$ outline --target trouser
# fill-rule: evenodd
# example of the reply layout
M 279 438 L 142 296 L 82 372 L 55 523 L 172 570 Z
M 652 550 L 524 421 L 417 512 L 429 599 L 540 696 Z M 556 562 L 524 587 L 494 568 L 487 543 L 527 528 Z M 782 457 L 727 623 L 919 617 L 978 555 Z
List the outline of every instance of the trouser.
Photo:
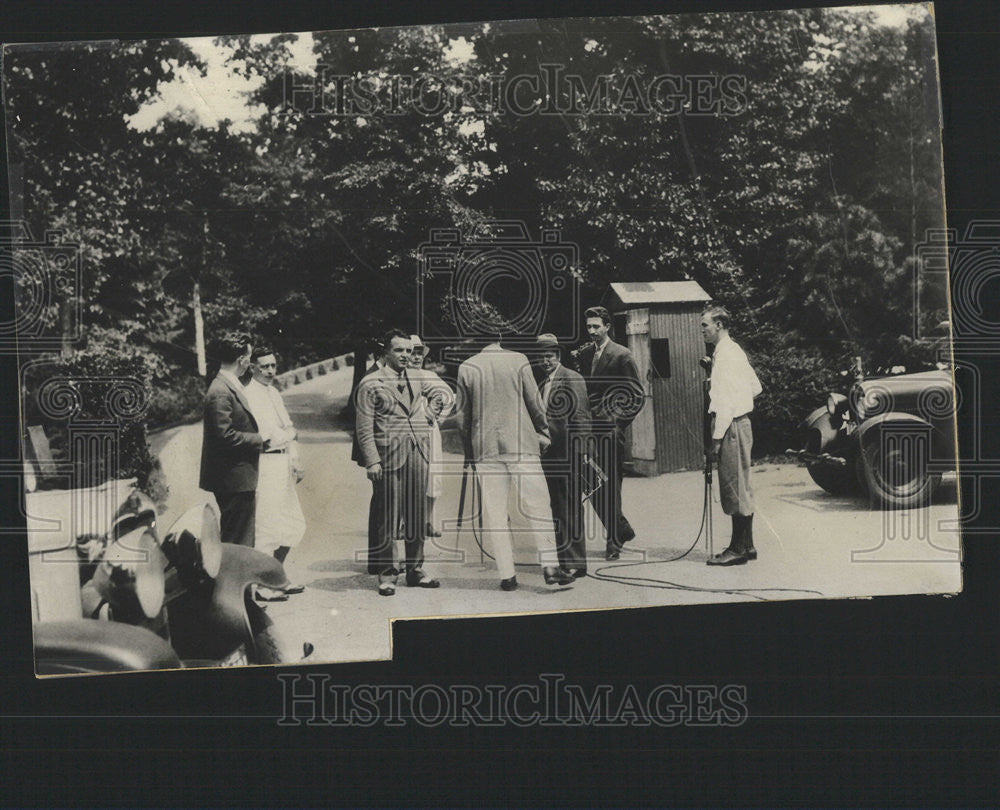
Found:
M 579 458 L 574 457 L 572 461 L 559 460 L 543 458 L 541 463 L 545 475 L 555 527 L 556 544 L 559 562 L 563 567 L 586 570 L 586 543 L 583 505 L 581 498 Z
M 374 575 L 379 574 L 379 548 L 383 540 L 383 518 L 385 511 L 378 485 L 379 483 L 372 481 L 372 495 L 370 501 L 368 519 L 368 554 L 367 573 Z
M 378 513 L 379 533 L 373 555 L 369 556 L 369 572 L 374 567 L 374 573 L 383 574 L 395 568 L 394 551 L 394 540 L 401 534 L 404 542 L 405 552 L 405 570 L 410 571 L 423 566 L 426 516 L 427 461 L 414 449 L 396 470 L 384 470 L 380 481 L 375 482 L 374 502 Z
M 610 423 L 595 422 L 593 429 L 594 433 L 596 461 L 609 479 L 597 490 L 591 500 L 594 509 L 605 528 L 608 543 L 620 546 L 622 542 L 620 537 L 632 535 L 631 527 L 621 510 L 621 495 L 625 449 L 625 439 L 623 430 Z
M 501 578 L 508 579 L 515 575 L 511 532 L 515 530 L 531 534 L 538 551 L 540 564 L 544 567 L 556 567 L 559 561 L 548 490 L 538 456 L 502 457 L 477 462 L 477 475 L 481 489 L 483 538 L 489 545 Z
M 220 510 L 220 529 L 222 542 L 232 543 L 249 547 L 254 547 L 255 534 L 255 520 L 256 502 L 255 491 L 245 491 L 243 492 L 214 492 L 215 498 Z
M 735 418 L 724 435 L 719 453 L 718 472 L 721 505 L 725 514 L 747 516 L 754 514 L 755 508 L 754 498 L 750 479 L 751 453 L 753 438 L 749 416 L 745 415 Z

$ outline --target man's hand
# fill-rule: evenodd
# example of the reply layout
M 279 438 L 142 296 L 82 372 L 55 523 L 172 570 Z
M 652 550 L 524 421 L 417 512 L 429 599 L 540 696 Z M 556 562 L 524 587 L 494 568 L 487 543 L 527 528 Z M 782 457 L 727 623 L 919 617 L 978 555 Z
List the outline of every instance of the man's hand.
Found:
M 551 439 L 547 436 L 543 434 L 537 434 L 538 440 L 539 442 L 540 454 L 544 454 L 548 449 L 551 445 Z
M 711 452 L 709 458 L 714 462 L 718 462 L 720 454 L 721 449 L 722 441 L 718 439 L 713 439 Z
M 369 480 L 374 482 L 382 480 L 382 466 L 380 463 L 376 463 L 366 468 L 366 474 Z

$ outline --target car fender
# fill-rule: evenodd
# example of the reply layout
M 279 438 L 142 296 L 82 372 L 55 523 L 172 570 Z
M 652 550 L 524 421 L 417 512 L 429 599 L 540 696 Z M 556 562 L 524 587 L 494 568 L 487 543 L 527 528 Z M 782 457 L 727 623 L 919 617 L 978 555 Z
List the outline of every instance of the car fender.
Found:
M 183 665 L 169 643 L 148 629 L 123 623 L 88 619 L 74 621 L 42 622 L 34 626 L 34 650 L 37 674 L 43 675 L 73 674 L 170 669 L 179 669 Z
M 888 412 L 869 418 L 863 422 L 856 433 L 857 439 L 862 447 L 887 424 L 900 424 L 904 423 L 914 428 L 918 428 L 920 433 L 931 435 L 934 427 L 926 420 L 915 415 L 903 412 Z
M 835 428 L 826 407 L 822 406 L 816 409 L 801 423 L 800 428 L 807 437 L 805 444 L 808 450 L 817 454 L 827 452 L 835 454 L 846 451 L 849 447 L 848 437 L 843 428 L 843 423 Z M 815 430 L 820 437 L 817 445 L 815 438 L 808 435 Z
M 252 645 L 256 628 L 252 627 L 246 604 L 248 586 L 255 584 L 271 588 L 282 588 L 289 584 L 283 566 L 272 556 L 248 547 L 231 544 L 223 544 L 220 570 L 215 580 L 189 590 L 168 605 L 171 641 L 182 659 L 220 660 L 228 656 L 241 644 Z

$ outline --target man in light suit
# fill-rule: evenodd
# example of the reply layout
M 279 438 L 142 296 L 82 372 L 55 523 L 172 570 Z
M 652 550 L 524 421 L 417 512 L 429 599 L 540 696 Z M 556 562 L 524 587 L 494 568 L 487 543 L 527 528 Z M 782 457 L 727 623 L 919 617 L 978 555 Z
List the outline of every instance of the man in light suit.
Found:
M 210 385 L 205 398 L 203 416 L 203 438 L 199 487 L 214 494 L 221 513 L 221 540 L 226 542 L 253 547 L 255 534 L 255 492 L 258 481 L 259 454 L 267 449 L 267 438 L 260 434 L 240 379 L 249 368 L 251 353 L 250 338 L 242 334 L 228 334 L 221 337 L 213 346 L 213 354 L 220 362 L 219 372 Z
M 622 545 L 635 537 L 635 532 L 621 510 L 621 491 L 625 450 L 625 432 L 644 404 L 644 390 L 633 356 L 627 348 L 611 340 L 609 333 L 611 316 L 605 307 L 592 307 L 585 311 L 586 324 L 592 343 L 578 353 L 579 370 L 585 379 L 592 412 L 596 459 L 609 479 L 595 494 L 592 503 L 607 532 L 606 559 L 615 560 L 619 558 Z
M 568 585 L 574 581 L 572 576 L 559 568 L 554 531 L 548 494 L 538 456 L 550 443 L 549 432 L 538 390 L 526 355 L 503 349 L 498 340 L 490 343 L 478 353 L 461 364 L 458 374 L 459 429 L 463 439 L 467 463 L 474 463 L 481 487 L 482 518 L 484 539 L 489 537 L 504 591 L 517 589 L 509 524 L 520 524 L 534 536 L 546 584 Z M 508 513 L 508 501 L 513 488 L 518 492 L 517 507 Z
M 367 477 L 374 483 L 376 497 L 380 510 L 380 542 L 375 551 L 375 563 L 379 573 L 378 594 L 388 596 L 394 595 L 398 573 L 394 559 L 394 539 L 402 530 L 405 548 L 406 585 L 410 587 L 435 588 L 441 584 L 423 571 L 426 516 L 426 490 L 433 420 L 428 413 L 424 380 L 411 378 L 407 373 L 412 347 L 409 335 L 398 329 L 389 331 L 384 340 L 386 364 L 364 377 L 356 392 L 356 435 Z
M 559 560 L 563 568 L 576 578 L 586 576 L 587 568 L 581 481 L 585 444 L 591 432 L 591 417 L 585 381 L 580 374 L 562 365 L 560 347 L 554 334 L 539 335 L 536 341 L 540 352 L 539 363 L 542 374 L 539 386 L 543 406 L 551 435 L 551 444 L 542 456 L 541 462 L 546 478 L 555 526 Z
M 368 522 L 368 534 L 367 573 L 376 576 L 380 573 L 377 550 L 382 542 L 382 531 L 381 520 L 384 515 L 378 498 L 376 482 L 372 481 L 372 495 L 370 500 Z M 385 363 L 385 356 L 383 348 L 379 347 L 375 360 L 365 371 L 362 378 L 384 367 Z M 352 445 L 352 460 L 365 469 L 365 464 L 358 441 L 357 431 L 355 430 Z M 356 388 L 351 394 L 352 402 L 356 402 Z

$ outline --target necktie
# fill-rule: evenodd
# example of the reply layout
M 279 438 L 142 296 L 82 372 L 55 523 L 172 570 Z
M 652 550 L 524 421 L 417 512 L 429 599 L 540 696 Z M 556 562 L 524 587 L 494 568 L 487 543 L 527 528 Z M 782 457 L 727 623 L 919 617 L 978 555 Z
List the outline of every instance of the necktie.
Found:
M 594 356 L 593 356 L 591 368 L 591 374 L 594 375 L 598 361 L 602 350 L 599 348 L 595 348 Z

